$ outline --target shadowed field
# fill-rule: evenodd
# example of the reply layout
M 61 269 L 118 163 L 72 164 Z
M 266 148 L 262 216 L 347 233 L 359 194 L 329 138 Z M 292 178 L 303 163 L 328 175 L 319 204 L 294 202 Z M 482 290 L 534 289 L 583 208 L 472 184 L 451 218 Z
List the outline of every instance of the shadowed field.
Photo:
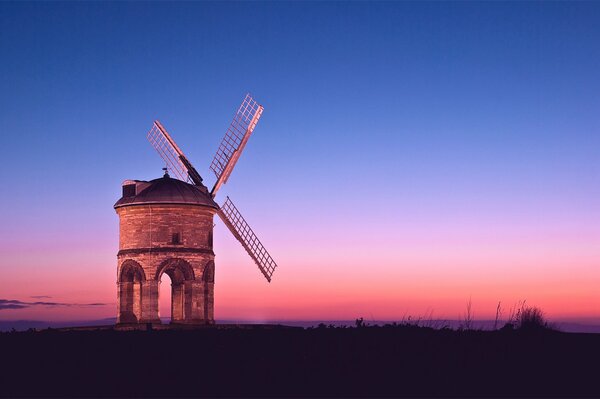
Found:
M 340 395 L 347 396 L 402 395 L 419 396 L 442 395 L 512 396 L 535 395 L 599 396 L 600 335 L 564 333 L 552 331 L 453 331 L 411 326 L 350 328 L 244 328 L 143 331 L 65 331 L 47 330 L 39 332 L 0 333 L 0 352 L 2 356 L 0 371 L 0 393 L 4 396 L 87 396 L 175 396 L 180 395 L 231 396 Z

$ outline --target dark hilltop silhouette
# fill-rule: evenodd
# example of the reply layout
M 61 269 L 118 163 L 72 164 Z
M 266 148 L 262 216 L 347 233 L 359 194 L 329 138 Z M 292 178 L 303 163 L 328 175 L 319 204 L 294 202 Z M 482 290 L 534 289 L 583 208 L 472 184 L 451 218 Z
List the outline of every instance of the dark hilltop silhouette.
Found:
M 1 333 L 0 394 L 7 397 L 32 396 L 379 396 L 600 396 L 600 386 L 597 379 L 600 356 L 600 334 L 565 333 L 553 330 L 544 325 L 507 326 L 495 331 L 438 329 L 406 324 L 390 324 L 383 326 L 369 326 L 360 318 L 353 327 L 320 326 L 308 328 L 261 325 L 219 325 L 202 328 L 172 328 L 126 331 L 116 331 L 111 326 L 104 329 L 64 330 L 50 329 L 39 331 Z

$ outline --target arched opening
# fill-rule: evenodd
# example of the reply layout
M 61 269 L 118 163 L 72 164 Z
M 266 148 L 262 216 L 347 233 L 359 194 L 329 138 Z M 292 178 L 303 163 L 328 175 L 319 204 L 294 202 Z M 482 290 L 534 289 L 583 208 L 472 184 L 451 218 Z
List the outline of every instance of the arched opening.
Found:
M 172 317 L 172 296 L 171 292 L 172 288 L 172 283 L 171 279 L 167 273 L 163 273 L 163 274 L 159 283 L 159 317 L 163 323 L 166 322 L 170 322 Z
M 194 279 L 192 266 L 187 262 L 180 259 L 169 259 L 162 264 L 157 273 L 157 278 L 160 284 L 159 291 L 159 317 L 164 318 L 170 317 L 170 322 L 173 323 L 183 322 L 191 316 L 191 287 L 185 282 L 189 282 Z
M 142 282 L 145 281 L 145 275 L 141 266 L 136 261 L 128 260 L 122 263 L 118 280 L 119 313 L 118 316 L 118 323 L 136 323 L 140 320 L 142 308 L 141 302 L 142 294 Z

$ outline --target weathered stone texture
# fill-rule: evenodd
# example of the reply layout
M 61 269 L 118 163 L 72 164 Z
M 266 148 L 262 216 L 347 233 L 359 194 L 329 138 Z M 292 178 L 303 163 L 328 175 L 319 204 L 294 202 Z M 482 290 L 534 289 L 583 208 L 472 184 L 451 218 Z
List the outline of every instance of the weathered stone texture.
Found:
M 214 209 L 190 205 L 141 205 L 117 208 L 120 219 L 120 231 L 119 250 L 146 248 L 165 248 L 174 247 L 190 249 L 203 249 L 212 251 L 212 238 Z M 176 244 L 172 242 L 173 234 L 179 234 L 180 243 Z
M 206 206 L 183 204 L 153 204 L 143 205 L 137 204 L 115 208 L 120 219 L 120 233 L 117 274 L 118 288 L 118 324 L 141 323 L 160 323 L 158 308 L 160 279 L 163 274 L 168 274 L 172 282 L 172 322 L 193 324 L 214 323 L 214 257 L 212 241 L 213 227 L 213 216 L 218 209 Z

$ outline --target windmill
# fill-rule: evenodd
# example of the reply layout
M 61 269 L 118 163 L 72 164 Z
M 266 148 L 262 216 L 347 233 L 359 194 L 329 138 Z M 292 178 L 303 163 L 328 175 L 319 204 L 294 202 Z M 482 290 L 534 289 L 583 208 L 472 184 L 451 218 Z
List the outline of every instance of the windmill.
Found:
M 248 92 L 242 102 L 224 136 L 210 165 L 217 179 L 210 193 L 214 199 L 221 186 L 227 182 L 249 139 L 257 125 L 265 107 L 254 100 Z M 257 266 L 269 283 L 277 265 L 269 253 L 228 196 L 217 213 L 234 237 L 238 240 Z M 168 170 L 175 174 L 179 179 L 203 188 L 203 179 L 161 123 L 156 119 L 146 137 L 167 165 Z
M 224 136 L 210 165 L 210 169 L 215 173 L 216 181 L 210 192 L 203 183 L 203 179 L 163 125 L 156 119 L 146 137 L 168 166 L 163 177 L 149 181 L 137 180 L 124 180 L 122 197 L 113 205 L 119 217 L 119 247 L 117 269 L 117 325 L 123 326 L 153 323 L 160 324 L 159 303 L 159 289 L 162 276 L 167 273 L 171 280 L 171 323 L 198 324 L 214 323 L 214 284 L 215 268 L 213 246 L 213 218 L 216 213 L 257 265 L 260 271 L 269 282 L 277 265 L 240 212 L 228 196 L 220 206 L 214 200 L 217 192 L 228 180 L 263 112 L 263 107 L 248 94 L 242 102 Z

